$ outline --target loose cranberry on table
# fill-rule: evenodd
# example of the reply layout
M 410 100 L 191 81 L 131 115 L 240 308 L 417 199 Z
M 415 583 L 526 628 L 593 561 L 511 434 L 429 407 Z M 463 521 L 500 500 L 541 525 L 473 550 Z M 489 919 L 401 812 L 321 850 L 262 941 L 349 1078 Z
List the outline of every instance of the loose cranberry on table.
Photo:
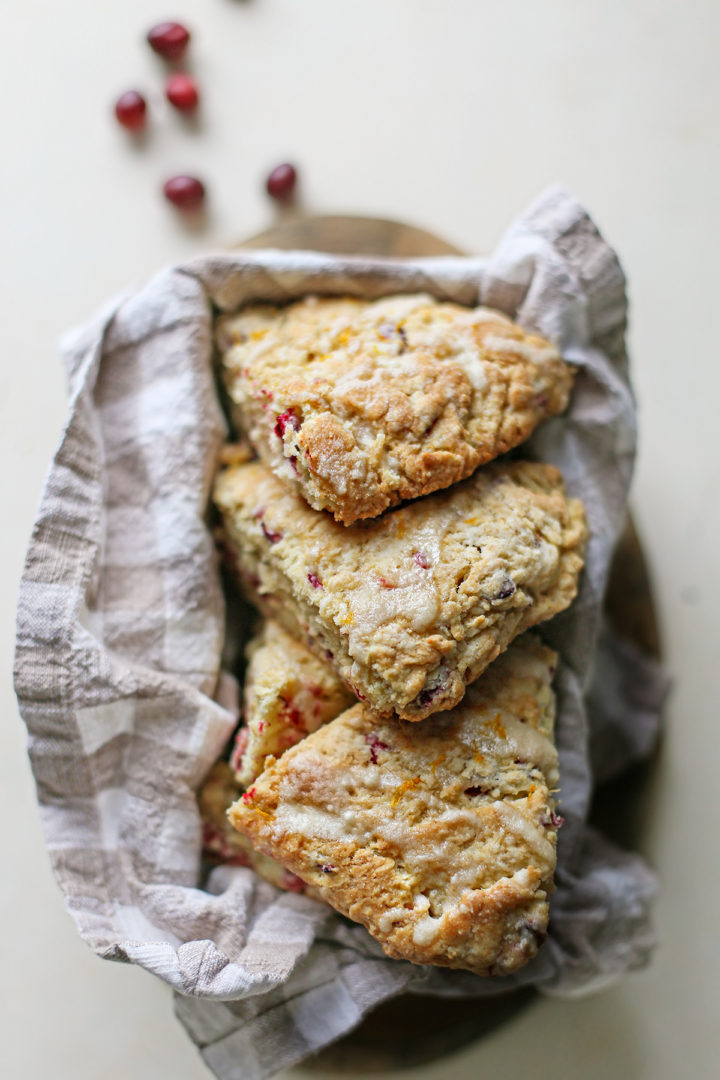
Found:
M 275 167 L 270 173 L 266 182 L 266 188 L 269 195 L 279 201 L 287 201 L 293 196 L 297 181 L 297 172 L 293 165 L 288 163 L 284 163 Z
M 203 184 L 198 178 L 185 175 L 179 175 L 166 180 L 163 189 L 165 197 L 180 210 L 194 210 L 201 206 L 205 197 L 205 188 Z
M 145 98 L 138 91 L 130 90 L 121 95 L 117 100 L 115 106 L 115 114 L 118 121 L 121 125 L 129 130 L 137 131 L 143 128 L 146 122 L 147 106 Z
M 195 110 L 200 99 L 196 82 L 191 76 L 185 73 L 173 73 L 166 79 L 165 92 L 167 100 L 179 111 L 188 112 Z
M 179 59 L 185 51 L 190 40 L 190 33 L 184 25 L 174 22 L 163 22 L 151 28 L 147 35 L 147 40 L 153 50 L 166 60 L 175 61 Z

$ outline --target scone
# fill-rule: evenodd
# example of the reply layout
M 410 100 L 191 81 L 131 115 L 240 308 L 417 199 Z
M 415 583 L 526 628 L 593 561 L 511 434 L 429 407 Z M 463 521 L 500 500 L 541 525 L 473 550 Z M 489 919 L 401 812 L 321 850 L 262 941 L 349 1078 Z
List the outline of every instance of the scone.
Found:
M 244 726 L 239 729 L 231 758 L 237 781 L 246 788 L 263 769 L 265 758 L 270 754 L 276 758 L 311 732 L 338 715 L 352 704 L 354 698 L 328 663 L 319 659 L 303 644 L 295 640 L 275 620 L 267 620 L 247 648 L 248 664 L 246 672 L 244 695 Z
M 283 486 L 262 463 L 253 462 L 220 472 L 215 487 L 215 502 L 222 516 L 224 542 L 252 601 L 330 662 L 351 690 L 378 714 L 416 720 L 459 703 L 466 688 L 519 633 L 566 608 L 575 596 L 586 534 L 582 504 L 565 496 L 560 473 L 554 467 L 528 463 L 494 463 L 447 492 L 437 493 L 359 525 L 346 528 L 314 510 Z
M 477 467 L 524 441 L 541 421 L 566 409 L 573 375 L 555 347 L 539 336 L 526 333 L 498 311 L 439 302 L 424 294 L 374 300 L 307 298 L 283 308 L 257 304 L 219 321 L 217 333 L 225 381 L 238 429 L 248 436 L 267 465 L 315 509 L 326 509 L 345 524 L 376 516 L 396 503 L 442 489 L 470 475 Z
M 227 762 L 220 761 L 213 766 L 198 794 L 198 801 L 202 824 L 203 849 L 205 856 L 213 862 L 252 868 L 257 874 L 277 887 L 287 891 L 306 892 L 306 883 L 275 860 L 255 850 L 248 838 L 234 829 L 227 818 L 228 809 L 242 794 L 234 779 L 232 770 Z
M 553 793 L 558 781 L 557 754 L 553 743 L 554 697 L 550 686 L 557 656 L 530 634 L 516 641 L 469 690 L 461 706 L 414 726 L 379 720 L 360 703 L 307 738 L 269 767 L 229 813 L 230 821 L 258 848 L 299 876 L 338 911 L 365 926 L 390 956 L 418 963 L 464 968 L 481 975 L 510 973 L 532 957 L 545 937 L 556 858 L 556 831 L 562 819 L 555 814 Z

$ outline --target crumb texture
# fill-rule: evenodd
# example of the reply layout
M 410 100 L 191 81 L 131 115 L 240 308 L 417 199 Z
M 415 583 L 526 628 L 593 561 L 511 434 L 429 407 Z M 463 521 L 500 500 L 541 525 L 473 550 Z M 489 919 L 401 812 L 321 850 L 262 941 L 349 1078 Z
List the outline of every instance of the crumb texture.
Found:
M 259 850 L 278 861 L 344 915 L 364 925 L 390 956 L 411 961 L 467 969 L 482 975 L 511 973 L 532 957 L 545 937 L 556 856 L 556 833 L 561 820 L 555 813 L 552 793 L 558 783 L 557 756 L 553 741 L 554 697 L 551 686 L 557 656 L 532 635 L 522 636 L 469 690 L 461 706 L 412 726 L 379 719 L 360 703 L 309 736 L 261 774 L 249 792 L 232 806 L 229 819 Z
M 328 663 L 317 658 L 306 646 L 292 638 L 280 624 L 273 620 L 267 620 L 256 637 L 252 639 L 247 648 L 248 665 L 245 678 L 243 715 L 244 724 L 237 733 L 231 760 L 237 781 L 247 788 L 263 769 L 267 756 L 277 758 L 307 735 L 338 715 L 353 703 L 354 698 Z
M 208 861 L 252 868 L 258 875 L 273 885 L 286 891 L 303 892 L 309 891 L 305 883 L 274 859 L 256 850 L 248 837 L 234 829 L 227 816 L 229 807 L 241 796 L 241 789 L 235 780 L 230 765 L 224 761 L 219 761 L 212 768 L 198 794 L 198 802 L 202 825 L 203 852 Z
M 218 321 L 216 337 L 222 358 L 222 370 L 238 429 L 247 435 L 267 465 L 315 509 L 326 509 L 345 524 L 376 516 L 399 502 L 442 489 L 470 475 L 478 467 L 527 439 L 538 424 L 566 408 L 572 384 L 572 371 L 552 344 L 537 335 L 527 333 L 498 311 L 439 302 L 426 295 L 406 295 L 374 301 L 309 297 L 283 308 L 257 304 Z
M 587 532 L 581 502 L 566 497 L 560 473 L 554 467 L 531 463 L 494 463 L 453 488 L 385 513 L 381 518 L 347 528 L 310 509 L 303 500 L 286 489 L 262 463 L 254 462 L 224 469 L 216 482 L 215 501 L 221 515 L 224 549 L 252 601 L 334 667 L 347 686 L 379 716 L 396 715 L 414 721 L 458 704 L 468 684 L 475 680 L 518 634 L 568 607 L 575 595 Z

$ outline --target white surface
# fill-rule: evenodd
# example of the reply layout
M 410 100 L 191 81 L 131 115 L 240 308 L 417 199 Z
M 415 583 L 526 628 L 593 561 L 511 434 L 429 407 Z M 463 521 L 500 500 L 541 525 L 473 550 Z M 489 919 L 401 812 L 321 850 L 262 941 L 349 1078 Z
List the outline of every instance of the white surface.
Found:
M 0 881 L 4 960 L 0 996 L 4 1071 L 9 1077 L 63 1080 L 170 1075 L 179 1080 L 210 1076 L 172 1016 L 169 991 L 142 971 L 102 963 L 79 941 L 48 871 L 9 673 L 16 585 L 42 479 L 64 417 L 64 384 L 54 345 L 61 330 L 88 317 L 105 298 L 163 264 L 257 231 L 273 219 L 261 185 L 267 167 L 288 158 L 301 167 L 306 210 L 397 216 L 440 233 L 469 250 L 488 251 L 511 218 L 546 184 L 560 179 L 585 203 L 621 256 L 630 279 L 635 383 L 641 405 L 642 443 L 633 502 L 656 579 L 666 650 L 677 679 L 663 758 L 649 811 L 647 849 L 664 882 L 657 920 L 663 943 L 652 967 L 597 997 L 576 1003 L 545 1000 L 455 1060 L 401 1075 L 523 1078 L 542 1059 L 541 1074 L 585 1079 L 714 1077 L 720 1051 L 718 893 L 716 763 L 720 750 L 717 606 L 720 600 L 715 562 L 720 461 L 716 447 L 720 370 L 713 331 L 718 293 L 720 150 L 718 131 L 720 8 L 714 0 L 520 0 L 504 5 L 477 0 L 366 0 L 354 4 L 320 0 L 178 0 L 162 11 L 142 0 L 4 0 L 0 52 L 3 167 L 0 173 L 3 301 L 0 435 L 3 457 L 3 725 L 0 781 L 5 821 L 6 870 Z M 197 36 L 190 56 L 204 93 L 203 122 L 194 130 L 158 107 L 145 147 L 134 148 L 109 115 L 115 95 L 132 85 L 160 92 L 162 65 L 141 42 L 148 24 L 169 15 L 186 19 Z M 199 172 L 209 184 L 212 214 L 203 232 L 185 229 L 157 194 L 165 175 L 184 170 Z

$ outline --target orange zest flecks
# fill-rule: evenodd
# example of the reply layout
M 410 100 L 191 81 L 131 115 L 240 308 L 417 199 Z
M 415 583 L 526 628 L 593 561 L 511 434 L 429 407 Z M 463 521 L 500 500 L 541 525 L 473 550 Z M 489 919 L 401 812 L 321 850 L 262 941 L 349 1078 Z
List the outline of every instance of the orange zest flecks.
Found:
M 339 625 L 351 625 L 354 621 L 354 615 L 352 611 L 353 610 L 349 610 L 347 615 L 339 620 Z
M 421 782 L 420 777 L 414 777 L 403 782 L 396 788 L 391 798 L 390 805 L 391 808 L 395 808 L 405 792 L 416 788 Z
M 445 760 L 446 756 L 444 753 L 441 753 L 431 765 L 431 769 L 434 776 L 439 765 Z
M 268 334 L 268 329 L 257 329 L 259 330 L 252 331 L 250 335 L 250 340 L 255 341 L 261 340 Z
M 476 516 L 471 516 L 471 517 L 464 519 L 464 524 L 474 526 L 479 524 L 479 520 Z
M 485 755 L 479 751 L 474 754 L 474 760 L 479 764 L 483 764 L 485 760 Z
M 272 820 L 274 815 L 270 812 L 262 809 L 254 804 L 254 800 L 256 795 L 256 788 L 253 786 L 242 794 L 241 798 L 244 805 L 271 820 Z
M 487 721 L 485 726 L 490 728 L 497 737 L 501 739 L 506 739 L 507 733 L 505 726 L 502 722 L 501 713 L 499 712 L 489 721 Z
M 534 793 L 536 789 L 536 785 L 535 784 L 531 784 L 528 789 L 527 796 L 528 799 L 530 799 Z

